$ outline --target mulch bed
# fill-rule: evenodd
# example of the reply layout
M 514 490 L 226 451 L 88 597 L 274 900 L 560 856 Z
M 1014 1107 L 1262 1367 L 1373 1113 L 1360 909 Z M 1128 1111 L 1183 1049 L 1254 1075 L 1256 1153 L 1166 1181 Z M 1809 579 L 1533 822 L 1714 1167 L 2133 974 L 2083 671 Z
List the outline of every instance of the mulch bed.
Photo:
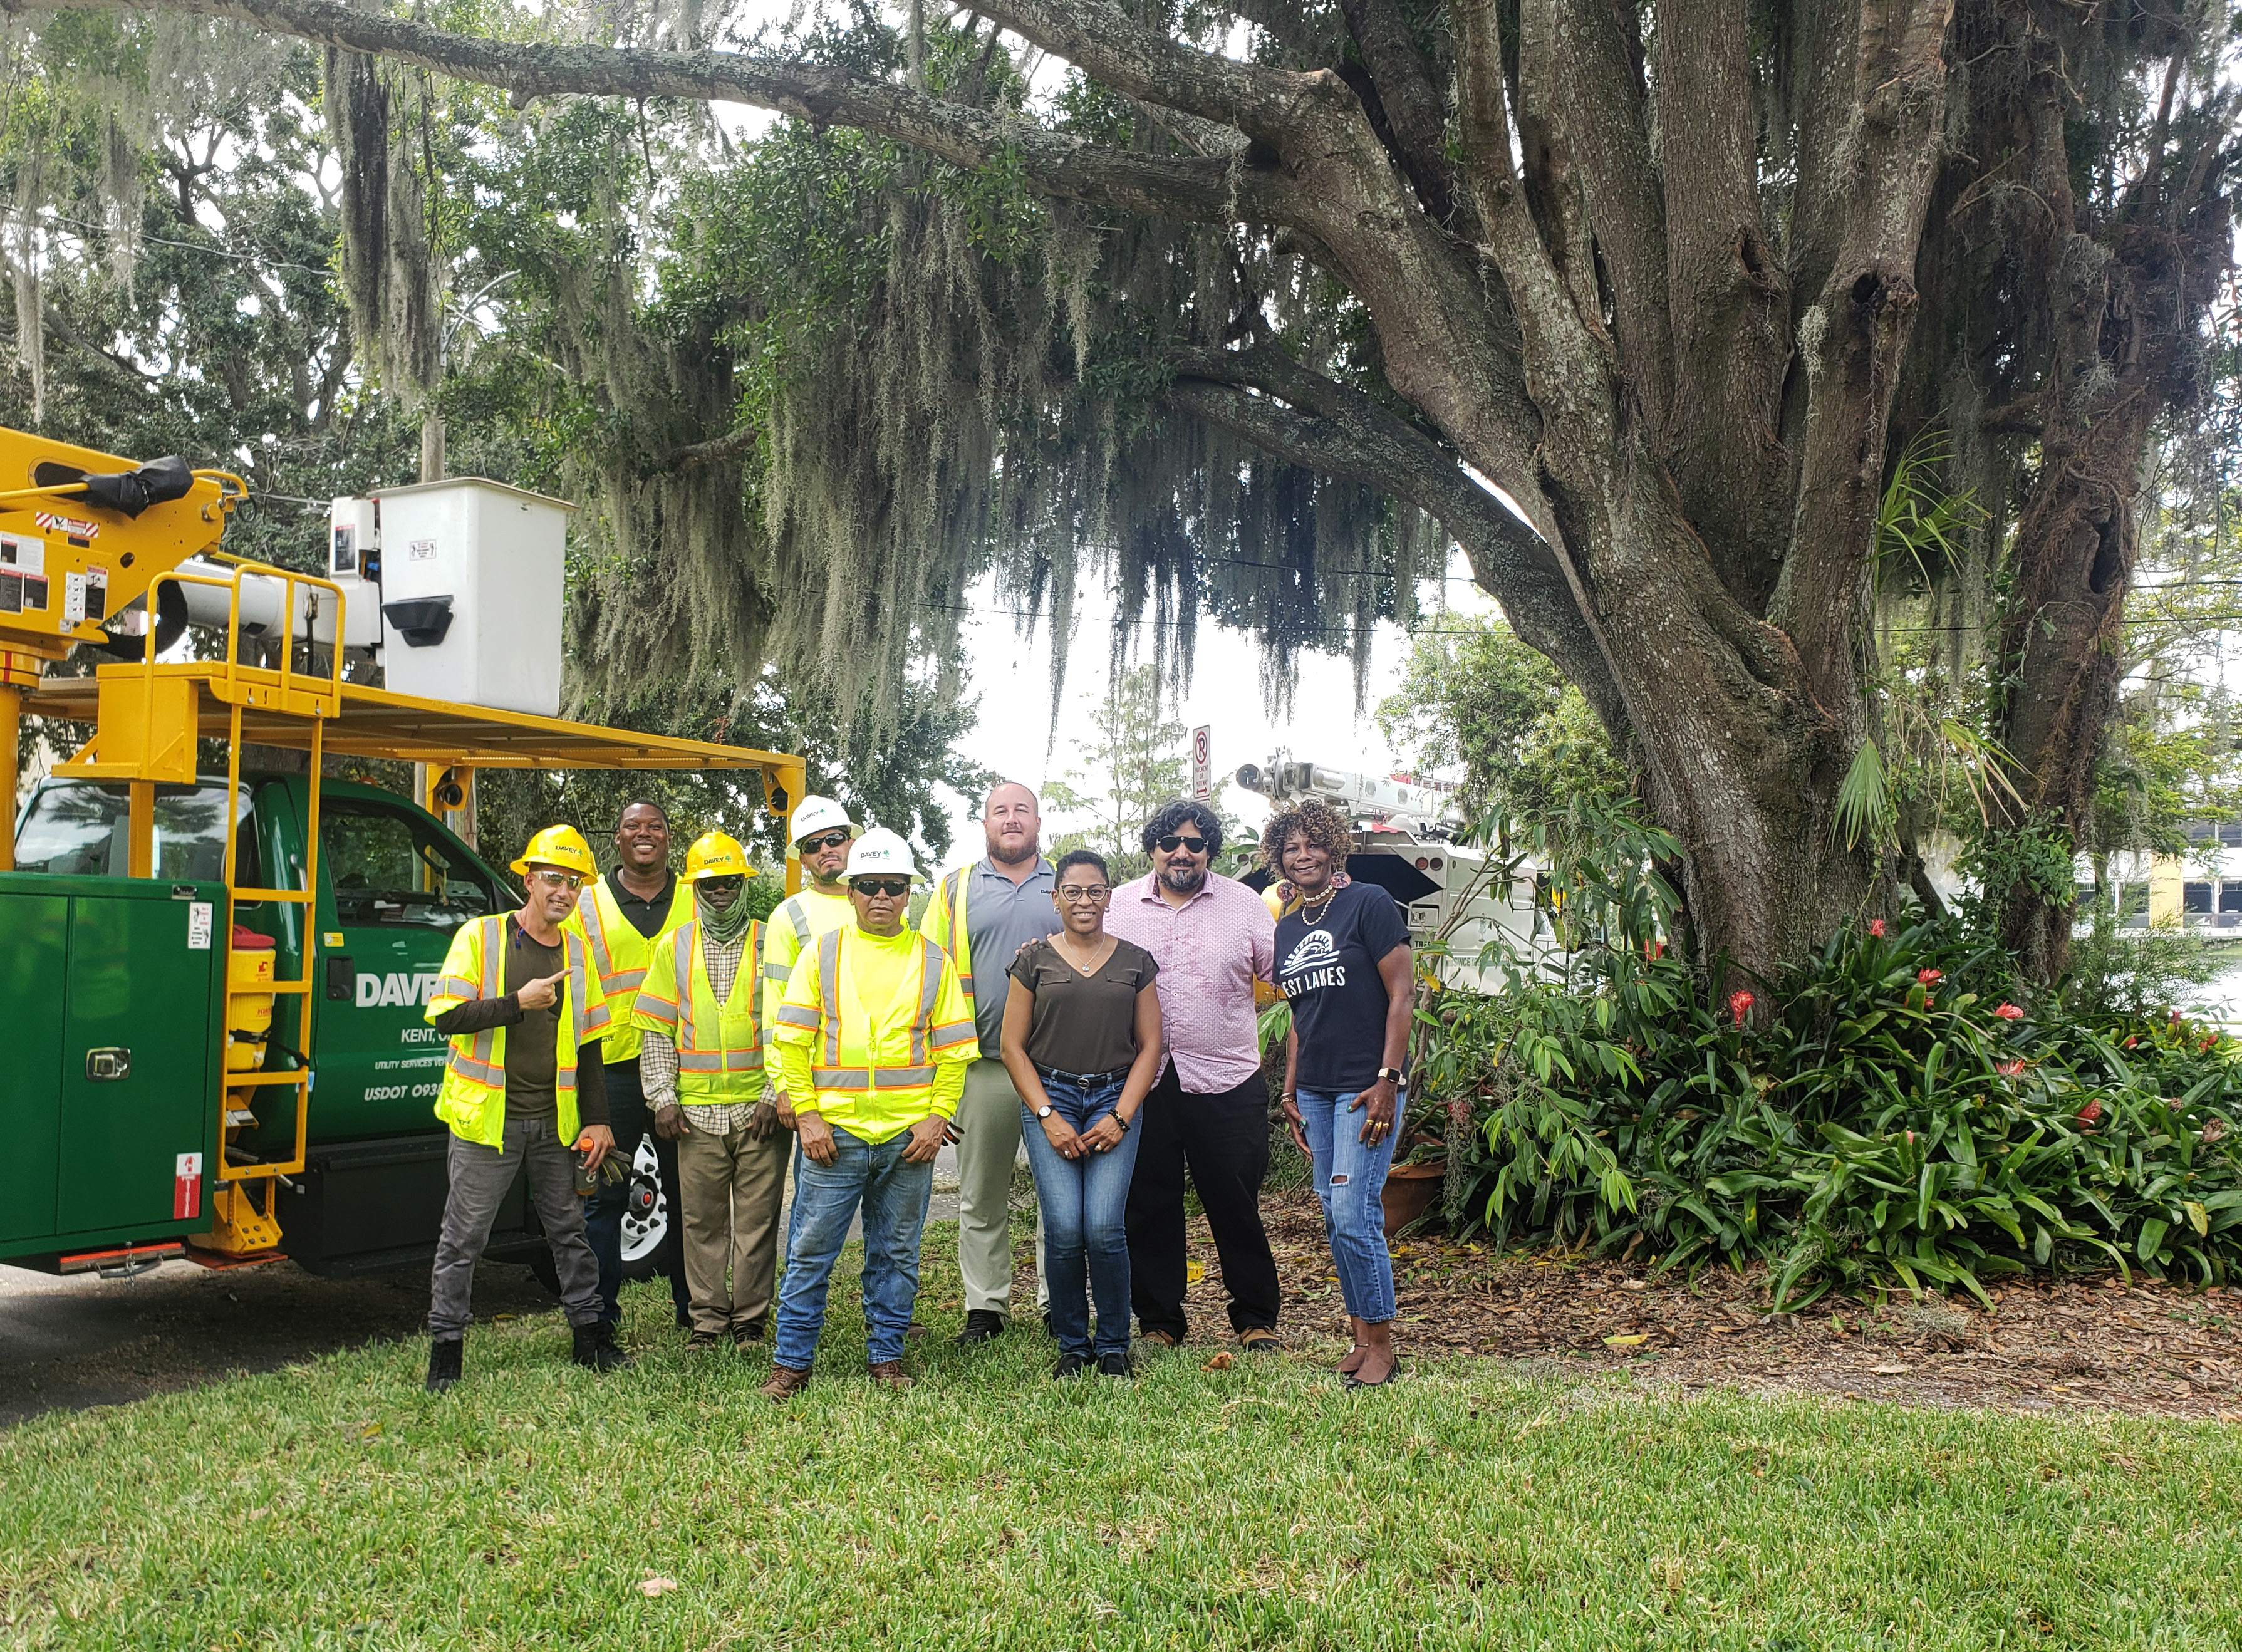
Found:
M 1769 1315 L 1765 1272 L 1708 1269 L 1694 1279 L 1648 1280 L 1645 1269 L 1562 1252 L 1507 1251 L 1436 1237 L 1400 1239 L 1393 1247 L 1403 1355 L 1467 1355 L 1532 1362 L 1553 1373 L 1626 1369 L 1655 1384 L 2038 1412 L 2107 1410 L 2174 1418 L 2242 1421 L 2242 1287 L 2199 1289 L 2136 1277 L 2130 1289 L 2113 1273 L 2017 1283 L 1996 1289 L 1994 1313 L 1962 1293 L 1915 1304 L 1903 1293 L 1882 1302 L 1823 1297 L 1803 1313 Z M 1347 1324 L 1312 1193 L 1269 1193 L 1263 1205 L 1285 1289 L 1285 1340 L 1299 1352 L 1339 1353 Z M 1232 1346 L 1216 1253 L 1202 1219 L 1192 1219 L 1191 1254 L 1206 1271 L 1187 1296 L 1193 1345 Z

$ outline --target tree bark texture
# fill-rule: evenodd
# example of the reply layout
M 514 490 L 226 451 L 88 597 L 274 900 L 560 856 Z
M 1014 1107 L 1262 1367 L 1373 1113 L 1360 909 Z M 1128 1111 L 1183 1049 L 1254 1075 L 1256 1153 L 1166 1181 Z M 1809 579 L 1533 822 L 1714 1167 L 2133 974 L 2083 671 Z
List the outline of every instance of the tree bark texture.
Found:
M 2119 666 L 2111 639 L 2132 556 L 2130 480 L 2223 263 L 2231 133 L 2194 146 L 2164 140 L 2115 232 L 2074 199 L 2063 143 L 2084 84 L 2064 67 L 2192 61 L 2215 45 L 2215 22 L 2039 0 L 1648 0 L 1640 9 L 1568 0 L 1453 0 L 1436 25 L 1395 0 L 1347 0 L 1323 24 L 1286 0 L 1243 0 L 1236 9 L 1282 47 L 1277 64 L 1235 60 L 1169 36 L 1114 0 L 976 0 L 977 15 L 1158 114 L 1144 142 L 1125 149 L 822 63 L 476 38 L 325 0 L 163 0 L 534 97 L 571 94 L 728 99 L 880 133 L 963 168 L 1002 158 L 1036 190 L 1112 212 L 1243 225 L 1275 255 L 1298 250 L 1346 285 L 1375 336 L 1374 385 L 1337 385 L 1260 339 L 1172 362 L 1166 410 L 1219 426 L 1298 465 L 1378 485 L 1442 521 L 1524 635 L 1577 683 L 1641 766 L 1656 816 L 1685 846 L 1688 915 L 1708 964 L 1757 983 L 1896 887 L 1873 847 L 1845 843 L 1833 819 L 1838 786 L 1870 729 L 1871 657 L 1865 635 L 1879 505 L 1896 447 L 1912 431 L 2029 398 L 2043 455 L 2017 524 L 2021 574 L 2002 634 L 2013 678 L 2001 726 L 2033 809 L 2078 819 Z M 1972 224 L 1984 200 L 2038 202 L 2035 243 Z M 2026 377 L 1996 398 L 1984 341 L 1999 319 L 2024 341 L 2000 369 Z M 1344 26 L 1336 61 L 1307 60 L 1320 29 Z M 6 10 L 43 10 L 64 0 L 0 0 Z M 1995 265 L 2031 276 L 1972 288 Z

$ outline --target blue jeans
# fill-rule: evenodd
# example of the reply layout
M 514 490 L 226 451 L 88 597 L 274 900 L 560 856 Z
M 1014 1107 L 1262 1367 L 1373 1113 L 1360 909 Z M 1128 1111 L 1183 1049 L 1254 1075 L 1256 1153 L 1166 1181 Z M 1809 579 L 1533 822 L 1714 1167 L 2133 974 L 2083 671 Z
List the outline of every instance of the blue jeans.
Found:
M 1131 1128 L 1110 1152 L 1087 1151 L 1079 1159 L 1067 1160 L 1051 1145 L 1044 1127 L 1023 1104 L 1024 1132 L 1044 1224 L 1043 1266 L 1047 1274 L 1051 1325 L 1062 1352 L 1086 1355 L 1129 1351 L 1131 1288 L 1124 1212 L 1138 1154 L 1138 1133 Z M 1121 1077 L 1088 1086 L 1073 1077 L 1042 1071 L 1044 1089 L 1056 1112 L 1081 1133 L 1114 1109 L 1124 1085 Z M 1091 1325 L 1091 1299 L 1096 1306 L 1096 1341 L 1093 1348 Z
M 832 1132 L 838 1156 L 831 1165 L 820 1165 L 805 1152 L 799 1153 L 787 1264 L 779 1294 L 775 1363 L 801 1371 L 810 1368 L 825 1318 L 831 1274 L 861 1205 L 864 1239 L 862 1296 L 868 1335 L 868 1361 L 876 1364 L 901 1360 L 916 1300 L 921 1239 L 931 1194 L 933 1164 L 908 1164 L 902 1157 L 911 1138 L 908 1129 L 874 1146 L 836 1126 Z
M 1358 1092 L 1317 1091 L 1300 1086 L 1295 1095 L 1313 1159 L 1313 1181 L 1324 1213 L 1327 1240 L 1339 1274 L 1346 1309 L 1353 1317 L 1374 1324 L 1392 1320 L 1395 1313 L 1394 1287 L 1380 1194 L 1392 1162 L 1395 1137 L 1389 1131 L 1373 1145 L 1359 1139 L 1367 1109 L 1348 1111 Z M 1397 1118 L 1406 1098 L 1397 1098 Z

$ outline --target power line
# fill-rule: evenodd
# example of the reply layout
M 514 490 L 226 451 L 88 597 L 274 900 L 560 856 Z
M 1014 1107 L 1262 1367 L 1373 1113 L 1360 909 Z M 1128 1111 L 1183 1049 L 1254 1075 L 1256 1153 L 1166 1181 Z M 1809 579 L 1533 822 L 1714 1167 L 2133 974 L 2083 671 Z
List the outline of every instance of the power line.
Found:
M 311 274 L 332 284 L 335 272 L 330 268 L 307 265 L 258 253 L 241 252 L 206 244 L 187 242 L 140 232 L 136 237 L 140 243 L 194 252 L 231 262 Z M 44 216 L 11 206 L 0 206 L 0 215 L 45 228 L 56 229 L 82 240 L 90 238 L 88 232 L 111 233 L 109 226 L 57 215 Z

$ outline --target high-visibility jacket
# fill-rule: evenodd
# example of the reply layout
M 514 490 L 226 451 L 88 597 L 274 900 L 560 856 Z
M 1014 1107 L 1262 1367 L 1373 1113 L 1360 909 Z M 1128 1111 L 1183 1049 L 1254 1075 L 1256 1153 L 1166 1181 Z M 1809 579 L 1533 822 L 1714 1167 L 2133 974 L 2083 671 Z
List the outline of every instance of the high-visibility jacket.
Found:
M 798 962 L 777 1015 L 773 1040 L 785 1088 L 797 1111 L 817 1111 L 831 1125 L 873 1145 L 885 1141 L 932 1112 L 954 1118 L 967 1066 L 979 1056 L 973 1017 L 947 952 L 909 930 L 894 937 L 872 937 L 853 924 L 821 936 Z M 872 986 L 871 1003 L 860 989 Z
M 506 1027 L 451 1037 L 446 1071 L 433 1111 L 455 1133 L 467 1140 L 494 1147 L 503 1147 Z M 562 930 L 567 967 L 558 1011 L 555 1088 L 558 1132 L 562 1142 L 574 1143 L 580 1130 L 575 1078 L 579 1047 L 607 1031 L 611 1015 L 581 937 Z M 436 989 L 427 999 L 423 1018 L 431 1023 L 463 1001 L 503 997 L 508 916 L 500 914 L 467 923 L 454 933 Z
M 773 1027 L 777 1008 L 785 997 L 799 955 L 816 937 L 855 924 L 854 908 L 846 894 L 834 897 L 807 887 L 779 905 L 771 914 L 765 929 L 762 971 L 766 983 L 762 1018 L 767 1035 Z
M 955 963 L 961 986 L 970 1004 L 973 1000 L 974 987 L 967 909 L 970 884 L 980 863 L 975 862 L 949 872 L 938 881 L 921 924 L 921 932 L 947 950 Z
M 678 1055 L 678 1098 L 683 1105 L 720 1105 L 755 1099 L 764 1089 L 764 1057 L 756 967 L 762 924 L 748 923 L 741 963 L 722 1004 L 715 1000 L 697 917 L 663 936 L 654 944 L 633 1012 L 641 1031 L 659 1031 L 671 1038 Z
M 602 1041 L 602 1061 L 607 1064 L 637 1061 L 642 1037 L 632 1017 L 633 1002 L 643 978 L 654 944 L 695 916 L 694 888 L 681 879 L 675 883 L 672 903 L 654 938 L 643 936 L 622 912 L 607 876 L 593 879 L 581 892 L 576 910 L 561 927 L 583 936 L 614 1019 Z

